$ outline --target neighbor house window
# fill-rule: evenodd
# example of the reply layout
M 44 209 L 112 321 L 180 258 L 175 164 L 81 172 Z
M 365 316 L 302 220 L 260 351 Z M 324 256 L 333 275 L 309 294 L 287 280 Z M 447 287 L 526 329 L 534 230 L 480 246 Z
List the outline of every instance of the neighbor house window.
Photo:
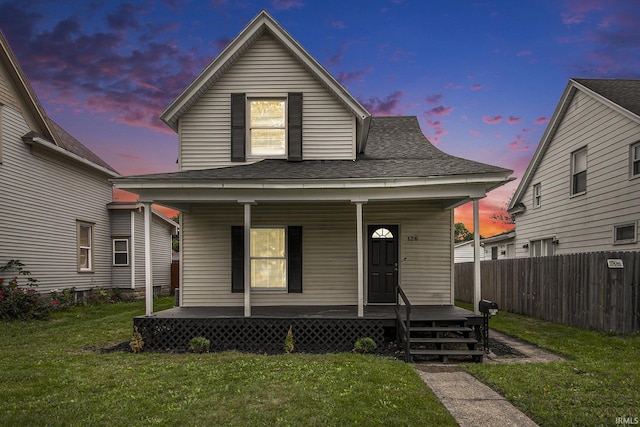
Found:
M 548 238 L 546 239 L 532 240 L 529 245 L 530 249 L 530 256 L 532 257 L 553 256 L 555 251 L 554 248 L 553 238 Z
M 112 242 L 113 242 L 113 266 L 129 266 L 129 240 L 125 238 L 114 238 Z
M 77 243 L 78 265 L 78 272 L 90 272 L 94 271 L 93 256 L 94 225 L 91 223 L 77 221 Z
M 631 178 L 640 177 L 640 141 L 630 146 L 630 174 Z
M 251 287 L 258 289 L 287 289 L 287 265 L 286 248 L 285 228 L 251 228 L 251 244 L 250 248 L 251 264 Z
M 571 195 L 581 194 L 586 192 L 587 174 L 587 150 L 586 147 L 572 153 L 571 168 Z
M 637 240 L 637 230 L 636 223 L 631 223 L 629 224 L 618 225 L 614 226 L 614 244 L 624 244 L 635 243 Z
M 541 206 L 541 185 L 540 183 L 533 185 L 533 208 L 537 208 Z
M 268 157 L 284 157 L 286 154 L 286 99 L 252 99 L 250 98 L 248 102 L 249 124 L 249 155 L 253 156 Z

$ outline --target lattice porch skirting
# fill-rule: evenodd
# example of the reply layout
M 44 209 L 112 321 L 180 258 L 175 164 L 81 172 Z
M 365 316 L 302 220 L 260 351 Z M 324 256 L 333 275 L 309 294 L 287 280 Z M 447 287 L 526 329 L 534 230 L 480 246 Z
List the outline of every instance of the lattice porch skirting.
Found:
M 145 350 L 160 351 L 188 351 L 191 338 L 201 336 L 211 340 L 211 351 L 237 350 L 244 352 L 267 353 L 283 353 L 283 345 L 290 326 L 292 330 L 296 352 L 319 353 L 344 352 L 351 351 L 356 340 L 363 337 L 371 337 L 378 343 L 382 343 L 384 339 L 383 321 L 378 319 L 330 319 L 308 318 L 285 319 L 261 318 L 158 318 L 136 317 L 133 322 L 143 337 Z

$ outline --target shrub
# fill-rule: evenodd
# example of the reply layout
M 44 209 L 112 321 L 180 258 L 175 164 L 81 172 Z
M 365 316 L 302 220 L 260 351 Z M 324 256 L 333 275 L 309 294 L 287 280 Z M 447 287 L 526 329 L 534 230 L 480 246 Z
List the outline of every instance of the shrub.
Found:
M 190 341 L 190 348 L 192 352 L 197 353 L 204 353 L 209 352 L 210 344 L 210 340 L 204 337 L 201 336 L 192 338 Z
M 4 279 L 0 279 L 0 320 L 29 320 L 34 319 L 41 320 L 48 319 L 53 308 L 57 305 L 57 301 L 42 296 L 34 289 L 37 285 L 37 280 L 31 277 L 31 273 L 23 268 L 26 266 L 18 260 L 11 260 L 4 265 L 0 267 L 0 272 L 12 272 L 14 275 L 6 284 Z M 19 286 L 21 281 L 26 281 L 26 287 Z
M 354 351 L 361 353 L 370 353 L 375 350 L 377 346 L 375 342 L 372 338 L 368 337 L 364 337 L 357 340 L 354 345 Z
M 286 353 L 292 353 L 294 349 L 294 341 L 292 333 L 292 328 L 290 325 L 290 327 L 287 334 L 285 338 L 283 349 Z
M 135 353 L 141 352 L 143 349 L 144 345 L 144 341 L 140 332 L 139 331 L 137 326 L 136 326 L 133 333 L 132 338 L 130 342 L 130 346 L 131 350 Z

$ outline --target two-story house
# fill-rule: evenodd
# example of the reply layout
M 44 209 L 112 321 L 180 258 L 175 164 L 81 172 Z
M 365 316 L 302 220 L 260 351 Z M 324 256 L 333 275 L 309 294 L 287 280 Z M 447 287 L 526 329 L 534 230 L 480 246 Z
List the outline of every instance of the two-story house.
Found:
M 416 117 L 374 117 L 270 16 L 264 11 L 254 18 L 175 100 L 160 117 L 179 135 L 179 172 L 115 178 L 116 186 L 139 194 L 141 202 L 163 204 L 181 211 L 181 274 L 180 303 L 183 314 L 205 309 L 202 316 L 264 317 L 270 308 L 278 308 L 285 317 L 315 307 L 332 308 L 315 312 L 317 317 L 350 310 L 354 318 L 364 318 L 373 308 L 397 303 L 396 284 L 400 284 L 412 305 L 453 307 L 453 208 L 471 200 L 483 198 L 488 191 L 509 181 L 512 171 L 448 155 L 434 147 L 423 135 Z
M 516 257 L 533 257 L 582 252 L 639 250 L 638 225 L 640 218 L 640 80 L 592 79 L 570 79 L 534 155 L 510 203 L 509 212 L 517 222 L 516 245 Z
M 73 288 L 80 293 L 96 288 L 116 287 L 144 293 L 144 244 L 140 206 L 110 205 L 113 199 L 113 186 L 109 179 L 120 176 L 113 168 L 48 117 L 4 36 L 0 31 L 0 215 L 3 219 L 3 225 L 0 229 L 0 266 L 11 260 L 20 260 L 39 282 L 38 291 L 43 292 Z M 156 279 L 152 285 L 168 290 L 170 286 L 171 239 L 177 225 L 157 212 L 153 214 L 152 239 L 153 250 L 158 253 L 155 267 Z M 137 281 L 131 279 L 131 270 L 139 269 Z

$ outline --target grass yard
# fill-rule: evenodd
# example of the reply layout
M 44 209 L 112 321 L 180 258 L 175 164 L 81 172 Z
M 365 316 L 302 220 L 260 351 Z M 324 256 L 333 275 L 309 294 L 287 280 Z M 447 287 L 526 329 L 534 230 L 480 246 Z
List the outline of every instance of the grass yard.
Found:
M 97 426 L 187 425 L 192 426 L 235 425 L 455 425 L 454 421 L 430 390 L 420 379 L 411 366 L 397 360 L 356 354 L 267 356 L 233 353 L 214 354 L 104 353 L 100 350 L 131 339 L 132 317 L 145 313 L 143 302 L 77 307 L 57 314 L 49 322 L 0 322 L 0 363 L 2 370 L 0 377 L 0 425 Z M 173 298 L 156 300 L 156 310 L 171 307 Z
M 627 417 L 632 421 L 640 419 L 640 335 L 616 335 L 583 330 L 504 312 L 501 312 L 490 320 L 490 327 L 533 343 L 567 357 L 569 361 L 546 364 L 480 365 L 465 364 L 463 368 L 496 390 L 535 421 L 543 426 L 579 426 L 616 425 L 617 417 Z

